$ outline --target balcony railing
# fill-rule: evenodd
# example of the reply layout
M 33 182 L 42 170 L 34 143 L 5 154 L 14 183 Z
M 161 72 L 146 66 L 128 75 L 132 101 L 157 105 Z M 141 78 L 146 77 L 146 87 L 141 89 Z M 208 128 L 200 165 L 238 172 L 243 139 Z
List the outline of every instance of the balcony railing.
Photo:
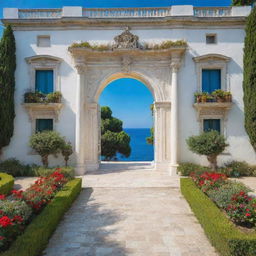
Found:
M 18 13 L 18 17 L 21 19 L 38 19 L 47 18 L 45 19 L 54 18 L 61 18 L 62 16 L 62 9 L 20 9 Z
M 223 17 L 232 16 L 231 13 L 232 8 L 230 7 L 196 7 L 194 9 L 194 16 L 201 17 Z
M 89 9 L 83 9 L 83 16 L 90 18 L 139 18 L 158 17 L 164 17 L 171 16 L 171 8 L 116 8 L 100 9 L 96 9 L 93 8 Z
M 68 14 L 62 9 L 15 9 L 17 13 L 15 15 L 12 9 L 10 12 L 6 11 L 7 15 L 3 18 L 36 19 L 54 19 L 64 17 L 85 17 L 90 19 L 99 18 L 107 19 L 114 18 L 133 18 L 172 17 L 178 16 L 213 17 L 220 17 L 243 16 L 247 16 L 250 12 L 250 7 L 239 7 L 240 9 L 235 9 L 236 7 L 192 7 L 182 10 L 180 10 L 176 13 L 174 6 L 172 7 L 143 8 L 93 8 L 71 7 L 63 7 L 67 9 L 70 8 L 72 9 Z M 74 13 L 72 8 L 77 8 Z

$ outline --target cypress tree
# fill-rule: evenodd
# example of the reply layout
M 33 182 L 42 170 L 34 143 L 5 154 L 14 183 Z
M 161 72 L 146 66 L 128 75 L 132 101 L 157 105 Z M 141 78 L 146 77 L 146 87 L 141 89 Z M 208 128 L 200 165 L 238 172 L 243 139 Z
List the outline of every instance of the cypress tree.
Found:
M 13 31 L 9 24 L 5 29 L 2 38 L 0 42 L 0 154 L 3 147 L 7 146 L 10 142 L 11 138 L 13 135 L 15 114 L 14 105 L 15 78 L 16 60 L 16 51 L 15 40 L 14 36 Z
M 247 20 L 246 29 L 246 33 L 244 51 L 244 79 L 243 83 L 244 99 L 245 123 L 245 128 L 249 136 L 252 146 L 256 151 L 256 8 L 253 9 Z

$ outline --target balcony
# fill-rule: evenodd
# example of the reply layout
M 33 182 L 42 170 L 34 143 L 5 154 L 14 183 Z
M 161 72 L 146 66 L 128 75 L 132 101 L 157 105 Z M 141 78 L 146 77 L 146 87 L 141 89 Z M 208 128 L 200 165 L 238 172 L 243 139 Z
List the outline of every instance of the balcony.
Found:
M 225 17 L 244 17 L 248 16 L 251 10 L 251 6 L 235 7 L 194 7 L 191 5 L 187 5 L 181 6 L 173 5 L 175 6 L 167 7 L 143 8 L 93 8 L 71 7 L 66 7 L 55 9 L 26 9 L 8 8 L 4 8 L 4 19 L 21 19 L 19 20 L 28 19 L 60 19 L 64 17 L 78 17 L 90 19 L 125 19 L 130 18 L 138 19 L 159 18 L 185 16 L 203 18 L 216 17 L 214 18 Z

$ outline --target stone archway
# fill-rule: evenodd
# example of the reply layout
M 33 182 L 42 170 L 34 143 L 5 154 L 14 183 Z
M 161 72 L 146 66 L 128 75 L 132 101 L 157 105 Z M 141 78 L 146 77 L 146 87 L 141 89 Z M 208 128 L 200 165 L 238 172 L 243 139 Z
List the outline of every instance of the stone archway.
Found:
M 155 159 L 154 164 L 155 170 L 164 170 L 168 171 L 172 174 L 176 174 L 177 160 L 177 145 L 178 115 L 177 102 L 178 70 L 180 66 L 182 57 L 185 51 L 186 47 L 172 47 L 168 49 L 161 50 L 144 50 L 139 48 L 138 38 L 127 30 L 114 40 L 120 40 L 120 45 L 117 44 L 115 48 L 104 51 L 94 50 L 81 47 L 70 48 L 69 50 L 73 57 L 77 71 L 77 100 L 76 123 L 76 142 L 77 174 L 83 174 L 87 171 L 97 170 L 99 166 L 100 142 L 100 120 L 98 100 L 100 95 L 103 90 L 110 82 L 120 78 L 134 78 L 144 83 L 151 92 L 154 98 L 155 140 Z M 125 44 L 127 40 L 132 43 Z

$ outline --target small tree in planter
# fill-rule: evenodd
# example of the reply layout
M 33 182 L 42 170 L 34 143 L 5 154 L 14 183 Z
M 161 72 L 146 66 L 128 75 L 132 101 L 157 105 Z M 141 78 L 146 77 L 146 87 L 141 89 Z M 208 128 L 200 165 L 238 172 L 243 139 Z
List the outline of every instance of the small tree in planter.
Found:
M 30 137 L 30 145 L 41 157 L 43 165 L 47 168 L 48 166 L 48 159 L 49 155 L 54 155 L 60 153 L 60 152 L 65 144 L 65 142 L 64 138 L 60 136 L 60 134 L 54 131 L 45 131 L 37 133 L 36 133 Z
M 68 162 L 70 155 L 72 155 L 73 151 L 71 143 L 69 142 L 70 143 L 66 143 L 64 144 L 62 149 L 61 152 L 64 158 L 65 162 L 65 165 L 67 168 Z
M 228 146 L 224 137 L 224 136 L 220 135 L 219 132 L 215 131 L 211 131 L 209 132 L 205 132 L 198 136 L 192 136 L 187 139 L 187 143 L 190 150 L 195 153 L 201 155 L 205 155 L 210 163 L 210 166 L 214 172 L 217 168 L 217 156 L 225 150 L 226 146 Z

